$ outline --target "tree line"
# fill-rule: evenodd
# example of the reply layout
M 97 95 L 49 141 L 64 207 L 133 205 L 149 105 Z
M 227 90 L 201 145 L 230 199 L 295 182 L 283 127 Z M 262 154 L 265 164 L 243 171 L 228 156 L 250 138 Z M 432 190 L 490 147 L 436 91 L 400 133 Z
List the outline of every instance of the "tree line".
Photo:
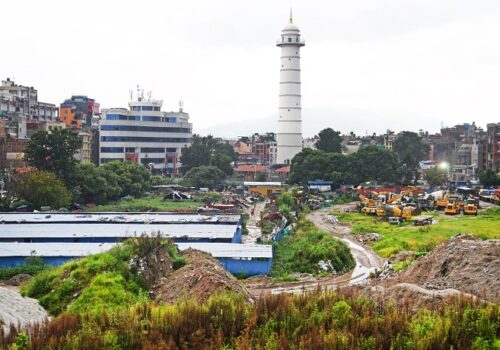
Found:
M 342 140 L 339 132 L 328 128 L 323 130 L 318 134 L 319 138 L 315 145 L 317 149 L 306 148 L 296 155 L 292 161 L 289 183 L 304 184 L 309 180 L 319 179 L 332 180 L 337 187 L 342 184 L 355 185 L 369 181 L 375 181 L 380 183 L 411 182 L 417 177 L 419 162 L 427 157 L 429 146 L 425 144 L 418 134 L 411 132 L 404 131 L 393 144 L 393 151 L 381 148 L 375 145 L 361 146 L 357 152 L 350 154 L 342 154 Z

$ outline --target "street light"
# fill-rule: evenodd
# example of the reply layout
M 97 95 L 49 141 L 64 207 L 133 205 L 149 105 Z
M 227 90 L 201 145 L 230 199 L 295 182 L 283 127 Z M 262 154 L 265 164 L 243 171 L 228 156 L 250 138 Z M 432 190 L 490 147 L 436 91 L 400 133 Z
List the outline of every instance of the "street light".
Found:
M 444 170 L 447 169 L 448 169 L 448 163 L 446 162 L 443 162 L 439 163 L 439 168 Z

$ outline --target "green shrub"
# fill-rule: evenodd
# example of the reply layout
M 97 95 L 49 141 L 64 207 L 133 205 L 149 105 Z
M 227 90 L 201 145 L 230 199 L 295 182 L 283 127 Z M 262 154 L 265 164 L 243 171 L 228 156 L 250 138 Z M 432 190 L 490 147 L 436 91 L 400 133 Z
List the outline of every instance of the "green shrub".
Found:
M 34 255 L 26 258 L 23 264 L 16 266 L 12 267 L 0 268 L 0 280 L 7 280 L 16 275 L 21 274 L 27 274 L 32 276 L 48 268 L 48 265 L 44 262 L 42 257 L 36 256 Z
M 334 238 L 331 234 L 321 231 L 317 228 L 309 221 L 301 221 L 297 226 L 293 234 L 283 238 L 275 245 L 275 254 L 273 258 L 273 264 L 271 272 L 271 276 L 276 277 L 284 276 L 294 272 L 318 274 L 321 271 L 318 265 L 319 261 L 330 261 L 333 268 L 336 272 L 343 272 L 355 267 L 355 262 L 347 246 L 342 242 Z

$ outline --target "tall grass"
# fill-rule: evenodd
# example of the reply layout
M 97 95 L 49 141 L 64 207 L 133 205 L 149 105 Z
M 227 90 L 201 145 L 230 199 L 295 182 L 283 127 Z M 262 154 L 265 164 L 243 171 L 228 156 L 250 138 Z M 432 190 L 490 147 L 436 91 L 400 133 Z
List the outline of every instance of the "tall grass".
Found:
M 459 298 L 451 300 L 449 305 L 430 310 L 424 309 L 414 313 L 390 303 L 380 304 L 358 295 L 355 290 L 350 289 L 339 292 L 315 292 L 303 295 L 279 295 L 262 298 L 253 304 L 245 303 L 240 295 L 217 295 L 202 304 L 193 299 L 184 300 L 172 305 L 153 306 L 149 303 L 141 303 L 126 309 L 104 310 L 97 313 L 64 313 L 53 320 L 33 328 L 29 333 L 31 349 L 237 349 L 437 349 L 493 349 L 500 333 L 500 311 L 498 305 L 482 303 Z M 15 340 L 15 333 L 8 336 L 0 332 L 0 346 L 6 347 Z

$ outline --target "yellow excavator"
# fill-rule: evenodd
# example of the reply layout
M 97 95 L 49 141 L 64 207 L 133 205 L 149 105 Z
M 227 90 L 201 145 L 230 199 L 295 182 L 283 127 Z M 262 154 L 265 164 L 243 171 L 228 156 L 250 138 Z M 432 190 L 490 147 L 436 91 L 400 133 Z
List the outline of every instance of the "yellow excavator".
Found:
M 450 197 L 448 202 L 445 208 L 444 209 L 444 213 L 447 215 L 455 215 L 459 214 L 462 208 L 461 204 L 462 202 L 456 197 Z
M 367 198 L 367 197 L 361 194 L 359 194 L 360 203 L 361 207 L 360 211 L 365 214 L 370 215 L 375 215 L 376 213 L 377 205 L 375 200 Z
M 440 199 L 436 200 L 435 206 L 436 204 L 437 209 L 441 210 L 445 209 L 448 204 L 449 195 L 447 194 L 446 194 Z
M 464 205 L 463 212 L 464 215 L 478 215 L 478 208 L 475 200 L 473 199 L 467 199 Z

